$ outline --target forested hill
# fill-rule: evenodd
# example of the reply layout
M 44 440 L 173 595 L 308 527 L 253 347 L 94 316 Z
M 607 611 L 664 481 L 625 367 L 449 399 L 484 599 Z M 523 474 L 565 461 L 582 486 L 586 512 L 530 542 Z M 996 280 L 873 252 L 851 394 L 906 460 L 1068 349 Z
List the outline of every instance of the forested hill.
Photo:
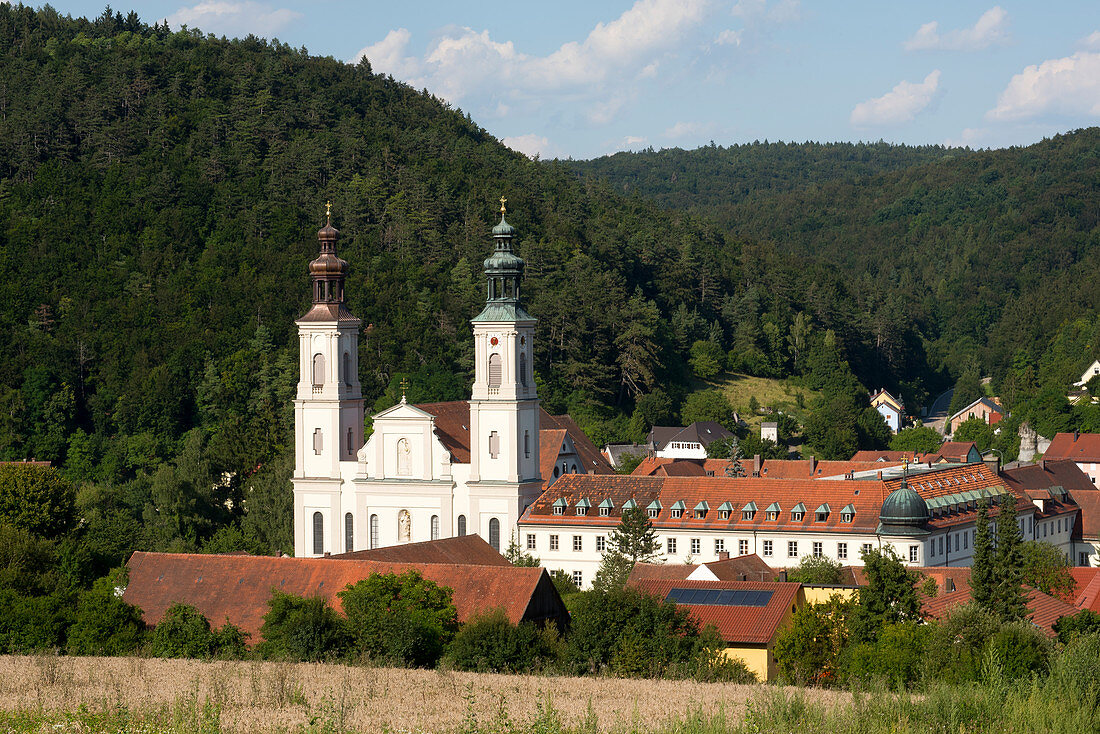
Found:
M 857 297 L 886 321 L 909 320 L 956 375 L 976 359 L 984 371 L 1003 376 L 1015 359 L 1038 360 L 1062 323 L 1100 311 L 1097 269 L 1100 251 L 1100 129 L 1092 128 L 1054 137 L 1029 147 L 977 152 L 877 144 L 816 146 L 770 144 L 619 155 L 569 166 L 594 180 L 607 180 L 615 190 L 628 189 L 670 207 L 678 207 L 709 218 L 728 236 L 772 243 L 793 255 L 814 257 L 839 267 Z M 1100 350 L 1100 343 L 1081 346 Z M 653 175 L 642 174 L 653 163 Z
M 769 142 L 725 146 L 712 145 L 691 150 L 676 148 L 619 153 L 585 161 L 567 160 L 562 163 L 584 177 L 606 179 L 619 194 L 637 193 L 666 207 L 701 211 L 708 214 L 734 203 L 749 202 L 781 192 L 840 181 L 864 183 L 882 173 L 967 154 L 969 150 L 942 147 L 893 145 L 881 142 L 871 144 L 833 143 L 829 144 Z

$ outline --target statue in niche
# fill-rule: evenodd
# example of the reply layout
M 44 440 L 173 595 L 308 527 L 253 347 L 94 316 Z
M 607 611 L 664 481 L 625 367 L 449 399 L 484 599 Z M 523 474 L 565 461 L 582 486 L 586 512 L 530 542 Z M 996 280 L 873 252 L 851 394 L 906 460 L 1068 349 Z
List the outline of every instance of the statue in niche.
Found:
M 399 530 L 398 537 L 399 542 L 411 542 L 411 517 L 409 511 L 404 509 L 399 512 L 398 519 Z
M 398 475 L 406 476 L 411 474 L 411 452 L 408 439 L 400 438 L 397 444 L 397 471 Z

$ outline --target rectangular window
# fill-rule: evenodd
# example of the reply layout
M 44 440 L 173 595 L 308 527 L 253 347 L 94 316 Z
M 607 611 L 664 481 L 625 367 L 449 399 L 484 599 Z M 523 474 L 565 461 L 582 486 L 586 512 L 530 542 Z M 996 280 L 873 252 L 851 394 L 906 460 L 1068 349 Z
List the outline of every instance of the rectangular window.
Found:
M 823 546 L 822 542 L 818 542 L 814 541 L 812 547 L 812 553 L 814 557 L 821 557 L 823 554 Z
M 740 539 L 738 542 L 738 555 L 744 556 L 748 554 L 748 549 L 749 545 L 748 540 L 744 539 Z
M 1079 561 L 1078 566 L 1089 566 L 1089 554 L 1086 552 L 1079 552 Z
M 549 535 L 549 549 L 552 551 L 557 551 L 559 547 L 559 536 L 555 534 Z
M 605 536 L 596 536 L 596 548 L 597 552 L 604 552 L 605 548 L 606 541 Z
M 725 551 L 724 539 L 714 539 L 714 550 L 715 554 Z
M 944 538 L 941 536 L 938 541 L 938 545 L 939 555 L 944 555 Z
M 778 518 L 778 511 L 768 511 L 766 514 L 766 519 L 769 521 L 776 521 Z
M 840 560 L 847 560 L 848 554 L 847 547 L 847 543 L 843 542 L 839 542 L 837 545 L 837 558 Z
M 657 519 L 659 511 L 655 508 L 649 508 L 648 511 L 648 517 L 651 519 Z
M 671 511 L 671 517 L 674 518 L 681 518 L 682 516 L 682 510 L 673 508 Z
M 1048 523 L 1044 523 L 1043 526 L 1043 537 L 1047 537 L 1048 525 Z
M 498 432 L 494 431 L 491 431 L 488 440 L 488 448 L 491 459 L 497 459 L 500 451 L 500 438 Z
M 574 552 L 580 552 L 582 549 L 582 536 L 574 535 L 572 539 L 572 546 Z
M 599 510 L 599 514 L 601 517 L 605 517 L 609 516 L 610 508 L 606 507 L 600 507 Z
M 528 550 L 532 550 L 536 549 L 536 536 L 533 534 L 526 534 L 526 546 Z
M 585 516 L 587 513 L 587 507 L 581 506 L 576 507 L 576 514 L 579 516 Z
M 580 588 L 583 584 L 583 575 L 582 571 L 572 571 L 572 579 L 574 584 Z
M 701 544 L 700 539 L 696 538 L 692 538 L 690 541 L 691 555 L 698 555 L 700 552 Z
M 730 510 L 719 510 L 719 519 L 725 520 L 729 519 L 730 514 Z M 751 518 L 743 518 L 746 519 L 752 519 Z
M 804 512 L 792 512 L 792 521 L 799 522 L 804 519 Z
M 769 540 L 763 540 L 763 555 L 766 557 L 771 557 L 773 554 L 773 541 Z
M 909 560 L 912 564 L 918 562 L 919 550 L 919 545 L 909 545 Z
M 969 531 L 965 530 L 962 532 L 963 550 L 968 549 L 969 537 Z
M 563 515 L 564 513 L 564 507 L 559 506 L 555 506 L 554 508 L 553 506 L 553 514 L 556 515 Z
M 798 557 L 798 541 L 788 541 L 788 557 L 793 558 Z
M 666 551 L 667 555 L 676 555 L 676 538 L 667 538 L 666 541 Z
M 872 544 L 866 543 L 861 545 L 861 554 L 869 553 L 872 549 Z

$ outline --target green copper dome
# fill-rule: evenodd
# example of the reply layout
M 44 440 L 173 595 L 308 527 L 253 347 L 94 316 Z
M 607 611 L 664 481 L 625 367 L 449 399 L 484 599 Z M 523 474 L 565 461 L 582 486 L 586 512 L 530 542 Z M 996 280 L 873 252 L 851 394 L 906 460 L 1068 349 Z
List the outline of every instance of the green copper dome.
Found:
M 930 519 L 930 515 L 926 502 L 918 493 L 904 484 L 889 495 L 883 503 L 880 513 L 880 523 L 884 526 L 895 526 L 899 528 L 919 528 Z
M 501 220 L 492 230 L 493 237 L 500 236 L 513 236 L 515 233 L 515 228 L 508 224 L 502 214 Z
M 532 317 L 524 311 L 520 303 L 521 286 L 525 265 L 525 261 L 513 252 L 512 240 L 517 230 L 504 219 L 504 199 L 502 199 L 501 221 L 491 230 L 494 241 L 493 251 L 482 263 L 487 282 L 486 302 L 485 309 L 472 321 L 484 322 L 535 321 Z

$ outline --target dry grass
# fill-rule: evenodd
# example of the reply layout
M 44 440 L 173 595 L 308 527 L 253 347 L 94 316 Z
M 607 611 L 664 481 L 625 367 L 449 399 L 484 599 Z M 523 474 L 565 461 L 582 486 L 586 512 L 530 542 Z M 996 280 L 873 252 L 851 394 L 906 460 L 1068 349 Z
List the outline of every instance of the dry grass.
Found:
M 0 656 L 0 710 L 72 711 L 83 705 L 92 710 L 158 711 L 183 702 L 216 704 L 224 732 L 269 732 L 301 730 L 323 720 L 330 731 L 390 732 L 450 732 L 469 724 L 472 716 L 483 723 L 505 715 L 514 722 L 532 721 L 548 700 L 566 725 L 576 726 L 596 715 L 600 730 L 635 729 L 650 730 L 693 711 L 741 718 L 746 700 L 760 690 L 759 686 L 667 681 L 521 676 L 343 666 L 334 664 L 293 664 L 252 661 L 235 662 L 128 658 L 82 658 L 43 656 Z M 832 708 L 850 701 L 847 693 L 807 691 L 808 700 Z
M 760 405 L 804 417 L 807 411 L 797 406 L 797 396 L 800 392 L 803 397 L 803 405 L 808 406 L 819 393 L 804 387 L 794 385 L 785 380 L 757 377 L 736 373 L 721 373 L 710 385 L 721 390 L 746 422 L 754 426 L 765 420 L 774 420 L 774 418 L 751 413 L 749 409 L 750 398 L 755 397 Z

